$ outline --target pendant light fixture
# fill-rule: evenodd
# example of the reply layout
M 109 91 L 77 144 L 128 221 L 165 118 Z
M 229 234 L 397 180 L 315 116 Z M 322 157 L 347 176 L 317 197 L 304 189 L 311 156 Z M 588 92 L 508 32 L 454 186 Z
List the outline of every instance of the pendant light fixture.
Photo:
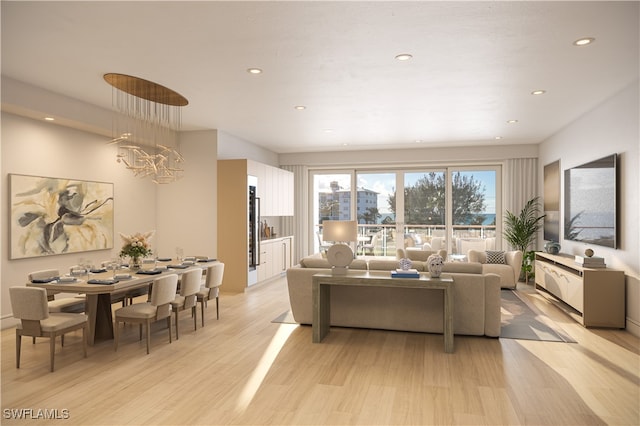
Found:
M 118 144 L 117 162 L 122 163 L 138 177 L 149 177 L 157 184 L 171 183 L 182 177 L 184 159 L 180 152 L 179 141 L 179 132 L 181 125 L 181 108 L 189 103 L 187 99 L 174 91 L 156 83 L 136 77 L 122 74 L 110 73 L 104 75 L 105 81 L 112 86 L 112 144 Z

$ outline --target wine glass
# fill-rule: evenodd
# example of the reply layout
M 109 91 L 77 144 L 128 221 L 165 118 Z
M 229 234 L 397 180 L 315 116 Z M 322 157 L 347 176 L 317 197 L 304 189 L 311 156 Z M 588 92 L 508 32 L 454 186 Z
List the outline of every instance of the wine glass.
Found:
M 184 253 L 183 248 L 181 247 L 176 247 L 177 262 L 180 263 L 182 260 Z
M 117 258 L 112 258 L 106 265 L 106 269 L 112 271 L 112 276 L 115 280 L 116 272 L 120 267 L 119 259 Z

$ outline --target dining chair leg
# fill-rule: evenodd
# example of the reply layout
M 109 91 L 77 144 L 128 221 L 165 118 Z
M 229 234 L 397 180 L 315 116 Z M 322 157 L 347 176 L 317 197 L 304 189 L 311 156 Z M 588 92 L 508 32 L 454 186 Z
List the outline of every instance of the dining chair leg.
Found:
M 18 330 L 16 330 L 16 368 L 20 369 L 21 344 L 21 336 Z
M 196 315 L 197 310 L 195 304 L 191 309 L 193 318 L 194 320 L 194 330 L 197 330 L 197 313 Z
M 114 351 L 117 351 L 119 339 L 119 323 L 116 319 L 114 326 Z
M 50 338 L 50 371 L 53 372 L 54 370 L 54 363 L 55 343 L 55 335 L 52 335 Z
M 172 343 L 172 339 L 171 324 L 171 316 L 168 316 L 167 319 L 167 326 L 169 334 L 169 342 Z
M 139 326 L 139 340 L 142 340 L 142 323 L 140 323 Z
M 180 339 L 179 338 L 179 325 L 178 316 L 178 312 L 176 309 L 175 314 L 175 322 L 176 336 L 176 340 Z
M 88 357 L 87 356 L 87 340 L 88 324 L 83 327 L 82 332 L 83 348 L 84 358 Z
M 203 301 L 201 301 L 201 317 L 202 327 L 204 327 L 204 310 L 205 302 Z
M 150 330 L 151 324 L 150 320 L 147 320 L 146 325 L 146 340 L 147 354 L 151 353 L 150 352 L 150 344 L 151 334 Z
M 216 312 L 217 318 L 219 321 L 219 300 L 217 295 L 216 297 Z

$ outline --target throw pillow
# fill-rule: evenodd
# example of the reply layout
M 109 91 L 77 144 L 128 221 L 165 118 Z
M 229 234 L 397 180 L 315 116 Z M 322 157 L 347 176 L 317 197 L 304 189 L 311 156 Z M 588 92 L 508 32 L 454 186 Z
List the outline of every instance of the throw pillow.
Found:
M 506 264 L 505 253 L 504 251 L 488 251 L 490 250 L 486 251 L 486 263 L 489 264 Z

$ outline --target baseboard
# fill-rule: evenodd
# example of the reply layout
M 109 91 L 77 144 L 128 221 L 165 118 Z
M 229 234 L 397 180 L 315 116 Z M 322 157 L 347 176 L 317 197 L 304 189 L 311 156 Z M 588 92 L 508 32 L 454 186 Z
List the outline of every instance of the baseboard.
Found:
M 17 320 L 11 315 L 5 315 L 0 318 L 0 329 L 5 329 L 14 327 L 18 324 L 18 320 Z
M 638 337 L 640 337 L 640 323 L 637 322 L 628 317 L 626 319 L 626 330 L 632 334 Z

